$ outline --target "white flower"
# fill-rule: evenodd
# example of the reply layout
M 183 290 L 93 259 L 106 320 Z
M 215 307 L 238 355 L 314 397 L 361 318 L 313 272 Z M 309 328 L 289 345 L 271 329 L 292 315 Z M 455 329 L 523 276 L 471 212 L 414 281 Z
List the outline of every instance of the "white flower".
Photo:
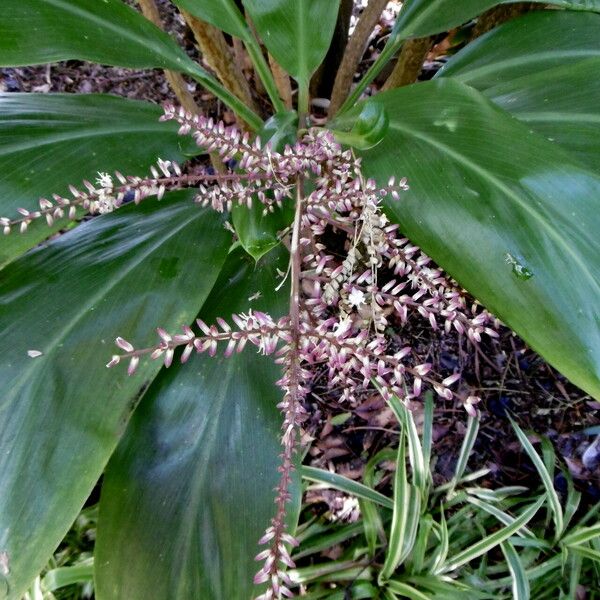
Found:
M 108 173 L 102 172 L 98 172 L 98 176 L 96 180 L 96 184 L 100 187 L 106 189 L 113 189 L 113 182 L 112 178 Z
M 350 305 L 358 308 L 365 303 L 365 295 L 362 291 L 357 288 L 353 288 L 348 297 L 348 301 Z

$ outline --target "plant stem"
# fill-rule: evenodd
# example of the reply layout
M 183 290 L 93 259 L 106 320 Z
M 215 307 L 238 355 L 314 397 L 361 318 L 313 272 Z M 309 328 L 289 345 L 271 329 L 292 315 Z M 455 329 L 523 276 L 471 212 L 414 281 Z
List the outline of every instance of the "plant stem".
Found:
M 366 47 L 370 36 L 381 14 L 387 3 L 387 0 L 370 0 L 367 6 L 361 14 L 355 29 L 348 43 L 340 66 L 336 76 L 331 98 L 331 102 L 329 112 L 330 117 L 334 116 L 342 104 L 343 100 L 349 93 L 354 75 L 356 71 Z
M 280 97 L 278 89 L 274 78 L 258 43 L 251 32 L 250 32 L 247 40 L 244 40 L 246 48 L 254 66 L 255 70 L 263 84 L 276 112 L 282 112 L 286 111 L 286 106 Z
M 234 59 L 230 46 L 226 42 L 222 32 L 215 27 L 199 19 L 185 10 L 181 10 L 182 15 L 189 26 L 207 63 L 216 74 L 225 87 L 239 98 L 251 109 L 257 110 L 248 83 L 245 78 L 238 63 Z
M 423 63 L 431 47 L 433 41 L 433 37 L 429 36 L 428 37 L 412 39 L 407 41 L 403 46 L 399 57 L 390 76 L 386 81 L 383 87 L 383 91 L 409 85 L 415 83 L 422 69 Z
M 388 42 L 379 56 L 358 84 L 339 109 L 339 112 L 344 112 L 353 106 L 366 88 L 382 70 L 389 61 L 400 48 L 404 40 L 398 34 L 388 40 Z
M 309 86 L 308 81 L 298 81 L 298 105 L 299 125 L 299 129 L 305 128 L 306 124 L 306 119 L 309 114 Z
M 199 108 L 192 95 L 187 88 L 185 81 L 180 73 L 169 70 L 164 70 L 165 76 L 171 88 L 175 94 L 178 100 L 185 110 L 192 113 L 199 113 Z M 158 27 L 162 29 L 162 23 L 159 12 L 156 5 L 153 0 L 137 0 L 143 15 L 150 21 Z
M 292 99 L 292 90 L 289 76 L 277 62 L 271 54 L 269 54 L 269 60 L 270 68 L 274 78 L 280 96 L 283 101 L 284 105 L 287 110 L 292 110 L 293 106 Z

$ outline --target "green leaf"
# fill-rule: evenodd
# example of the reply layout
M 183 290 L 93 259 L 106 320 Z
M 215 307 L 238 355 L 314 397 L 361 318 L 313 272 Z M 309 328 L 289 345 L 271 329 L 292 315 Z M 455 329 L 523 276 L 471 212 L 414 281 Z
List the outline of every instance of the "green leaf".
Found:
M 234 109 L 253 128 L 259 128 L 262 120 L 230 93 L 181 49 L 172 38 L 136 11 L 119 0 L 3 0 L 3 17 L 0 23 L 0 66 L 16 66 L 46 63 L 72 59 L 86 60 L 103 64 L 135 68 L 155 68 L 170 69 L 188 74 Z
M 269 66 L 265 59 L 261 48 L 242 13 L 234 0 L 174 0 L 174 3 L 200 19 L 209 23 L 231 35 L 240 38 L 244 43 L 255 68 L 272 102 L 276 112 L 285 111 L 285 106 L 279 97 L 279 93 Z
M 111 172 L 117 169 L 126 174 L 144 176 L 158 157 L 179 162 L 199 151 L 192 139 L 177 135 L 177 125 L 173 123 L 159 123 L 161 109 L 153 104 L 104 95 L 42 94 L 25 94 L 12 93 L 0 95 L 0 215 L 11 218 L 17 216 L 16 208 L 37 209 L 39 198 L 54 193 L 70 196 L 67 185 L 72 184 L 79 188 L 83 179 L 95 180 L 98 171 Z M 42 218 L 31 224 L 26 234 L 22 235 L 16 230 L 0 239 L 0 267 L 69 223 L 67 219 L 59 221 L 50 229 Z
M 529 600 L 530 596 L 530 588 L 524 566 L 518 554 L 511 542 L 506 541 L 501 544 L 501 548 L 506 560 L 513 581 L 512 590 L 514 600 Z
M 464 83 L 481 90 L 487 90 L 497 85 L 506 84 L 520 78 L 564 66 L 567 62 L 571 66 L 582 60 L 590 58 L 600 58 L 600 41 L 598 34 L 600 23 L 600 15 L 565 11 L 535 11 L 501 25 L 476 40 L 454 56 L 448 62 L 439 72 L 437 77 L 453 77 Z
M 446 572 L 452 571 L 474 559 L 487 553 L 493 548 L 506 540 L 532 519 L 544 502 L 546 497 L 541 497 L 533 504 L 523 511 L 521 515 L 515 519 L 514 523 L 505 527 L 486 537 L 464 550 L 455 554 L 448 560 L 443 569 Z
M 265 206 L 256 199 L 250 209 L 246 206 L 234 206 L 232 212 L 232 220 L 240 242 L 243 248 L 257 261 L 271 250 L 280 244 L 278 232 L 285 230 L 293 220 L 293 206 L 289 199 L 285 201 L 282 208 L 275 208 L 272 213 L 263 214 Z M 286 145 L 293 145 L 296 140 L 298 117 L 296 111 L 289 111 L 276 114 L 267 120 L 257 135 L 263 143 L 270 142 L 272 149 L 277 152 L 282 152 Z
M 379 146 L 362 153 L 365 174 L 383 183 L 391 176 L 406 177 L 411 188 L 399 201 L 388 202 L 389 215 L 401 225 L 403 233 L 422 248 L 485 305 L 566 376 L 593 396 L 600 397 L 600 332 L 597 299 L 600 293 L 600 239 L 597 234 L 600 229 L 600 176 L 583 168 L 569 154 L 534 133 L 491 103 L 478 92 L 449 78 L 382 93 L 377 98 L 387 109 L 390 119 L 390 132 Z M 360 111 L 360 106 L 338 120 L 349 120 Z
M 281 416 L 276 407 L 282 394 L 275 384 L 281 373 L 270 357 L 259 356 L 250 344 L 244 352 L 228 358 L 193 355 L 185 366 L 177 363 L 162 372 L 146 393 L 108 467 L 101 497 L 96 556 L 97 597 L 102 600 L 113 598 L 191 599 L 198 598 L 209 600 L 251 597 L 253 576 L 261 566 L 252 559 L 258 551 L 257 542 L 274 516 L 273 489 L 278 481 Z M 287 294 L 273 292 L 277 281 L 275 267 L 285 265 L 286 258 L 283 252 L 257 267 L 240 251 L 231 254 L 200 315 L 207 322 L 252 308 L 278 316 L 285 313 Z M 296 507 L 291 506 L 289 518 L 295 526 Z M 249 304 L 248 297 L 260 291 L 261 297 Z M 294 498 L 299 499 L 299 487 L 293 487 Z
M 432 596 L 430 596 L 422 592 L 408 584 L 404 582 L 393 580 L 387 581 L 387 586 L 393 593 L 400 594 L 402 598 L 408 598 L 412 600 L 432 600 Z
M 600 523 L 596 523 L 595 525 L 587 527 L 581 527 L 577 528 L 564 537 L 561 541 L 562 544 L 567 545 L 577 545 L 585 543 L 593 539 L 600 539 Z
M 409 514 L 414 513 L 412 509 L 415 503 L 420 501 L 420 496 L 417 489 L 408 482 L 406 463 L 406 431 L 402 426 L 400 434 L 393 488 L 394 492 L 392 521 L 389 536 L 389 542 L 384 563 L 378 578 L 380 585 L 391 577 L 397 567 L 405 557 L 405 548 L 412 532 L 411 524 L 408 520 Z
M 93 583 L 93 559 L 89 559 L 79 564 L 71 566 L 52 569 L 45 574 L 42 580 L 43 588 L 51 592 L 64 587 L 75 584 L 88 583 Z
M 393 503 L 391 499 L 376 491 L 362 484 L 335 473 L 313 467 L 305 466 L 301 466 L 300 472 L 303 479 L 317 483 L 324 484 L 328 487 L 340 490 L 354 496 L 368 500 L 387 508 L 393 508 Z
M 503 2 L 496 0 L 407 0 L 404 4 L 392 33 L 398 32 L 403 39 L 426 36 L 444 31 L 461 24 L 495 6 L 502 4 L 511 4 L 519 0 L 507 0 Z M 600 12 L 600 0 L 533 0 L 541 3 L 583 10 Z
M 555 526 L 555 541 L 562 535 L 564 527 L 564 520 L 562 507 L 557 493 L 554 487 L 553 478 L 547 469 L 542 459 L 536 451 L 526 435 L 516 422 L 509 417 L 512 426 L 518 438 L 521 445 L 529 457 L 537 471 L 542 481 L 550 509 L 551 510 Z
M 241 0 L 252 20 L 264 44 L 279 64 L 303 86 L 307 86 L 311 76 L 324 58 L 331 42 L 339 8 L 339 0 L 256 0 Z
M 247 41 L 253 36 L 245 20 L 244 16 L 239 9 L 234 0 L 173 0 L 174 4 L 186 10 L 193 15 L 206 22 L 231 35 Z
M 470 416 L 469 415 L 467 427 L 461 446 L 455 469 L 454 475 L 452 479 L 449 483 L 449 489 L 447 493 L 447 498 L 451 498 L 457 485 L 463 477 L 468 461 L 470 455 L 473 449 L 479 430 L 479 418 Z
M 352 125 L 352 129 L 348 132 L 334 131 L 333 132 L 340 143 L 348 145 L 361 150 L 366 150 L 372 148 L 382 141 L 388 130 L 389 119 L 385 110 L 381 104 L 375 101 L 372 102 L 366 101 L 363 105 L 361 112 Z
M 0 66 L 16 66 L 48 63 L 71 59 L 87 60 L 105 64 L 135 68 L 163 68 L 183 71 L 197 68 L 171 37 L 162 31 L 136 11 L 119 0 L 104 0 L 93 2 L 86 0 L 3 0 L 3 17 L 0 23 Z
M 406 39 L 427 36 L 445 31 L 466 22 L 494 6 L 512 3 L 516 0 L 507 0 L 503 2 L 496 0 L 406 0 L 385 45 L 383 50 L 340 109 L 341 112 L 350 108 L 359 98 L 369 83 L 381 72 L 384 67 L 395 55 Z M 550 4 L 575 9 L 600 12 L 600 0 L 534 0 L 543 4 Z M 528 32 L 524 32 L 521 39 L 527 44 Z M 466 47 L 476 46 L 478 41 Z M 577 38 L 579 34 L 571 37 Z
M 5 552 L 9 562 L 9 574 L 2 574 L 9 587 L 8 598 L 16 600 L 39 571 L 68 530 L 99 477 L 125 427 L 134 406 L 161 366 L 152 360 L 142 364 L 134 377 L 127 377 L 124 367 L 111 370 L 104 368 L 114 351 L 114 340 L 119 334 L 142 348 L 157 341 L 153 328 L 159 325 L 171 330 L 192 320 L 207 296 L 226 257 L 228 236 L 219 217 L 194 205 L 191 192 L 169 194 L 161 203 L 150 200 L 137 207 L 128 205 L 109 215 L 100 216 L 14 262 L 0 271 L 0 380 L 4 386 L 0 412 L 0 489 L 11 491 L 0 495 L 0 552 Z M 29 358 L 28 350 L 41 351 L 40 357 Z
M 600 171 L 600 143 L 597 133 L 600 122 L 600 80 L 590 74 L 600 71 L 600 16 L 562 11 L 557 13 L 537 11 L 498 27 L 469 45 L 450 60 L 438 73 L 439 77 L 451 76 L 480 90 L 496 104 L 527 124 L 532 129 L 552 141 L 568 149 L 595 171 Z

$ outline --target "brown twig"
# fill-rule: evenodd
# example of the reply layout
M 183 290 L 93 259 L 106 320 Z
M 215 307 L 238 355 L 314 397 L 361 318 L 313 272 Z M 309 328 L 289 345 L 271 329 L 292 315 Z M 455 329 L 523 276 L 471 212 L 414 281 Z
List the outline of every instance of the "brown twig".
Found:
M 344 101 L 350 91 L 353 78 L 365 50 L 371 34 L 380 17 L 383 10 L 387 4 L 387 0 L 370 0 L 360 17 L 353 33 L 349 40 L 339 69 L 334 84 L 328 116 L 333 117 Z
M 277 62 L 269 52 L 268 58 L 272 73 L 279 93 L 287 109 L 292 109 L 292 90 L 289 76 Z
M 189 91 L 182 75 L 174 71 L 168 70 L 164 70 L 165 76 L 171 88 L 175 94 L 179 102 L 187 111 L 195 114 L 199 114 L 200 110 L 194 99 L 193 95 Z M 144 16 L 155 25 L 163 30 L 163 26 L 159 12 L 154 0 L 138 0 L 138 3 Z
M 433 41 L 433 37 L 427 37 L 413 39 L 406 41 L 403 46 L 397 61 L 391 74 L 383 86 L 383 90 L 392 89 L 412 84 L 416 82 L 421 71 L 425 59 Z
M 227 43 L 222 32 L 215 27 L 199 19 L 185 10 L 181 10 L 182 15 L 194 35 L 204 59 L 226 88 L 240 99 L 250 108 L 256 112 L 257 108 L 253 99 L 248 82 L 244 76 L 241 67 L 235 59 L 231 48 Z
M 471 38 L 472 40 L 477 38 L 503 23 L 535 8 L 539 8 L 539 6 L 531 2 L 524 2 L 505 6 L 496 6 L 483 13 L 478 19 L 473 31 Z

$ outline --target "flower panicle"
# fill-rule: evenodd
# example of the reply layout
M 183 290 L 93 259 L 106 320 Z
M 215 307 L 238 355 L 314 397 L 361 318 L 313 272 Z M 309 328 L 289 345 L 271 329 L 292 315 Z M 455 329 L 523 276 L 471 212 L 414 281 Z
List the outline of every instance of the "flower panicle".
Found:
M 137 204 L 147 197 L 156 196 L 160 201 L 167 189 L 176 189 L 196 182 L 198 178 L 185 176 L 176 162 L 158 158 L 156 166 L 150 166 L 151 177 L 125 176 L 116 170 L 113 175 L 99 171 L 94 182 L 85 179 L 80 189 L 72 185 L 68 186 L 70 197 L 53 193 L 51 199 L 39 198 L 39 209 L 33 210 L 18 208 L 19 218 L 0 217 L 0 226 L 6 236 L 15 229 L 24 234 L 35 219 L 44 219 L 49 227 L 53 226 L 56 221 L 65 217 L 71 220 L 75 220 L 84 213 L 95 214 L 103 214 L 114 211 L 130 198 Z
M 498 321 L 470 297 L 425 254 L 400 233 L 398 225 L 390 223 L 381 206 L 386 199 L 396 200 L 409 188 L 406 179 L 390 179 L 385 187 L 363 177 L 360 160 L 337 143 L 329 131 L 309 130 L 301 140 L 277 154 L 268 145 L 215 121 L 167 106 L 162 120 L 176 120 L 182 135 L 192 135 L 201 148 L 218 152 L 224 161 L 236 160 L 245 173 L 222 176 L 211 185 L 199 181 L 198 202 L 221 212 L 237 203 L 249 206 L 257 199 L 267 213 L 295 192 L 299 194 L 291 246 L 292 299 L 289 314 L 278 320 L 258 310 L 232 316 L 233 326 L 219 318 L 211 326 L 198 319 L 196 331 L 185 325 L 181 334 L 171 334 L 158 328 L 159 343 L 140 350 L 121 337 L 115 341 L 122 353 L 114 355 L 108 367 L 127 360 L 129 374 L 135 373 L 143 354 L 171 366 L 177 349 L 181 349 L 181 362 L 187 361 L 193 352 L 215 355 L 222 346 L 226 357 L 243 350 L 249 342 L 264 354 L 272 355 L 284 374 L 277 383 L 284 395 L 278 406 L 282 413 L 280 481 L 275 490 L 276 512 L 259 544 L 268 546 L 255 557 L 263 563 L 255 578 L 255 583 L 268 585 L 260 600 L 273 600 L 292 596 L 292 582 L 285 570 L 294 565 L 288 548 L 296 543 L 286 528 L 286 514 L 297 443 L 297 435 L 306 417 L 305 400 L 316 380 L 325 380 L 331 389 L 341 389 L 340 403 L 356 404 L 367 389 L 375 386 L 386 399 L 395 394 L 408 406 L 428 388 L 445 400 L 459 400 L 469 415 L 476 415 L 479 399 L 463 381 L 459 370 L 442 377 L 436 374 L 432 363 L 423 361 L 402 332 L 408 321 L 421 320 L 428 327 L 463 336 L 481 352 L 479 345 L 485 337 L 497 337 Z M 299 181 L 310 177 L 312 190 L 301 198 Z
M 260 353 L 266 355 L 273 354 L 277 349 L 279 342 L 289 340 L 289 328 L 288 319 L 284 317 L 276 321 L 264 312 L 251 310 L 246 314 L 233 314 L 232 319 L 238 329 L 233 329 L 224 319 L 218 318 L 217 323 L 209 326 L 201 318 L 195 319 L 199 332 L 195 332 L 189 325 L 182 326 L 182 333 L 172 334 L 161 328 L 156 329 L 160 341 L 153 346 L 137 349 L 128 341 L 121 337 L 116 338 L 115 343 L 122 353 L 113 355 L 106 367 L 111 368 L 125 361 L 129 361 L 128 374 L 133 375 L 139 364 L 141 357 L 147 355 L 153 360 L 162 359 L 165 367 L 171 366 L 177 349 L 182 347 L 181 363 L 187 362 L 194 350 L 198 353 L 206 353 L 210 356 L 215 356 L 220 345 L 225 344 L 224 356 L 228 357 L 243 350 L 248 342 L 257 347 Z

